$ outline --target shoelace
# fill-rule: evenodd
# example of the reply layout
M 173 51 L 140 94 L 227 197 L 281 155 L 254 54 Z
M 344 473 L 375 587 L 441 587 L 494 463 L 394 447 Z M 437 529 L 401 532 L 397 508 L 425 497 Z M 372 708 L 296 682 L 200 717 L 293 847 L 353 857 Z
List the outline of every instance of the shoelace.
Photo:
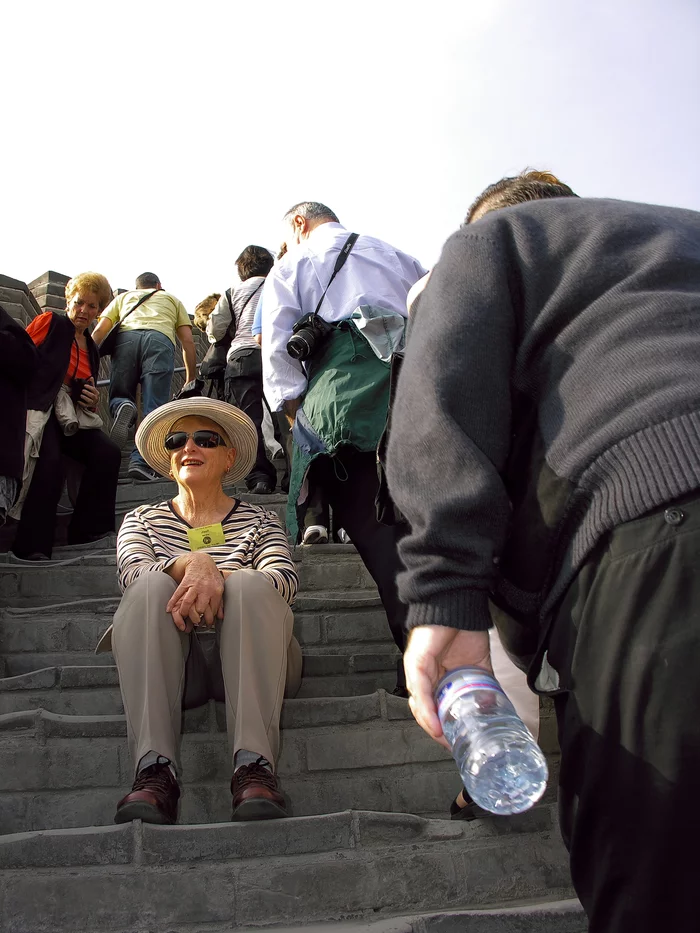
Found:
M 248 765 L 244 765 L 235 772 L 234 777 L 235 782 L 241 789 L 253 782 L 263 784 L 273 791 L 277 790 L 276 780 L 274 774 L 260 763 L 267 760 L 261 756 L 254 762 Z
M 138 774 L 132 788 L 132 792 L 147 789 L 166 796 L 172 793 L 173 777 L 168 766 L 160 764 L 155 764 L 146 768 Z

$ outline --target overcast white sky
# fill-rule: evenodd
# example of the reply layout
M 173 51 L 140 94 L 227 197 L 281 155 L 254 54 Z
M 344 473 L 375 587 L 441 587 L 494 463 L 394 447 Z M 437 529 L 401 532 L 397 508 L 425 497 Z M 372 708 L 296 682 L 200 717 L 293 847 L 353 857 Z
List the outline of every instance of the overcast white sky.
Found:
M 303 0 L 259 2 L 150 0 L 34 2 L 5 4 L 1 17 L 0 272 L 28 282 L 49 268 L 69 275 L 90 269 L 105 273 L 114 287 L 131 287 L 138 272 L 153 271 L 192 311 L 197 300 L 234 282 L 234 259 L 248 242 L 278 248 L 283 211 L 301 199 L 321 200 L 333 208 L 347 227 L 384 238 L 430 265 L 476 195 L 489 183 L 528 166 L 552 169 L 581 195 L 626 198 L 700 209 L 700 2 L 696 0 L 408 0 Z

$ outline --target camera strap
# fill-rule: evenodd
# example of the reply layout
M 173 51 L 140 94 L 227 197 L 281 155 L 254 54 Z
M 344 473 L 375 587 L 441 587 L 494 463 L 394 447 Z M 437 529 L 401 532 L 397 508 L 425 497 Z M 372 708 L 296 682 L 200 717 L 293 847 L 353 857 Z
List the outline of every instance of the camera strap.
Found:
M 360 235 L 353 232 L 346 241 L 337 258 L 333 272 L 327 285 L 318 303 L 314 314 L 318 317 L 320 308 L 323 302 L 329 288 L 338 273 L 345 263 L 349 254 Z

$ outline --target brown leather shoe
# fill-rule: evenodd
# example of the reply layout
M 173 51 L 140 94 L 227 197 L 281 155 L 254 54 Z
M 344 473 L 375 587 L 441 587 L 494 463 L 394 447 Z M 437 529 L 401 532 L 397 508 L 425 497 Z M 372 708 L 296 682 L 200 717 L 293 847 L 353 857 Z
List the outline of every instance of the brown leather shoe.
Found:
M 177 817 L 177 805 L 180 794 L 178 783 L 167 764 L 154 764 L 144 769 L 137 775 L 131 791 L 118 803 L 114 821 L 118 824 L 140 819 L 144 822 L 159 824 L 175 824 Z
M 241 821 L 284 818 L 288 815 L 283 796 L 278 790 L 276 776 L 259 762 L 265 759 L 260 758 L 255 762 L 236 769 L 231 781 L 231 791 L 233 796 L 231 821 Z

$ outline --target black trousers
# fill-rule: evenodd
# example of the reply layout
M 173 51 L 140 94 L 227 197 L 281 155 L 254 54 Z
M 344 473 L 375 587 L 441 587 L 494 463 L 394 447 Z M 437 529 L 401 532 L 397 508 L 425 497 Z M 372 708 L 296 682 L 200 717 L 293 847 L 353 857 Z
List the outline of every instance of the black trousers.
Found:
M 227 365 L 225 380 L 225 398 L 228 403 L 236 406 L 249 416 L 256 426 L 258 441 L 255 464 L 246 478 L 246 484 L 250 490 L 260 481 L 266 481 L 274 491 L 276 484 L 276 469 L 268 458 L 262 431 L 263 413 L 263 397 L 261 356 L 260 349 L 246 352 L 245 356 L 232 359 Z
M 376 517 L 375 499 L 378 488 L 375 452 L 361 452 L 350 446 L 339 448 L 334 457 L 320 456 L 312 463 L 310 481 L 317 486 L 332 509 L 336 526 L 346 530 L 378 588 L 394 641 L 403 653 L 406 641 L 405 624 L 407 606 L 399 600 L 396 577 L 403 568 L 397 550 L 398 543 L 406 532 L 405 525 L 390 526 L 379 523 Z
M 68 543 L 84 543 L 115 530 L 115 501 L 121 456 L 119 448 L 100 429 L 80 430 L 70 437 L 64 435 L 53 412 L 45 427 L 39 456 L 22 510 L 21 519 L 13 546 L 14 554 L 24 558 L 36 552 L 51 556 L 55 532 L 56 510 L 64 484 L 65 471 L 61 456 L 68 456 L 85 467 L 73 513 L 68 529 Z
M 591 933 L 644 933 L 663 929 L 689 931 L 700 929 L 696 887 L 700 871 L 700 572 L 700 492 L 614 529 L 585 564 L 560 605 L 551 633 L 548 656 L 567 691 L 555 697 L 561 749 L 560 816 L 563 835 L 570 852 L 572 879 L 589 919 Z

